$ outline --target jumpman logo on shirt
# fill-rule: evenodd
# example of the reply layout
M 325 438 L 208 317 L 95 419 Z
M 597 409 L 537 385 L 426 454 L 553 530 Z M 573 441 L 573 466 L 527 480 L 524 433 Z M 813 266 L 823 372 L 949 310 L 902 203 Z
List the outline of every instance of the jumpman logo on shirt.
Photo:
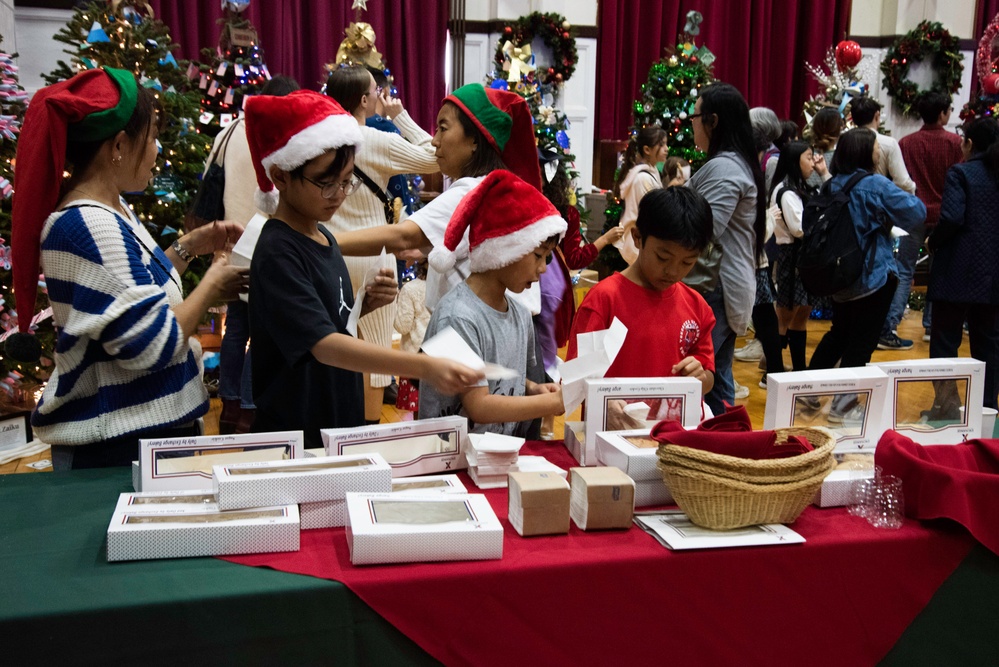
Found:
M 339 278 L 340 282 L 340 306 L 338 310 L 338 315 L 343 315 L 343 311 L 346 309 L 348 317 L 349 316 L 351 309 L 346 303 L 344 295 L 343 286 L 343 281 L 342 276 Z

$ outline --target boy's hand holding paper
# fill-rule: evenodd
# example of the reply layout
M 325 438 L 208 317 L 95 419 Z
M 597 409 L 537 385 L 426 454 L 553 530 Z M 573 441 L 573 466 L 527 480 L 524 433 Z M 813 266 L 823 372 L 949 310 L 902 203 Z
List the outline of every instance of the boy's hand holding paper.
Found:
M 515 378 L 519 376 L 514 370 L 483 361 L 479 356 L 457 332 L 452 327 L 446 327 L 430 339 L 423 342 L 422 351 L 429 356 L 453 360 L 475 370 L 483 371 L 486 380 L 498 380 L 508 378 Z
M 559 368 L 562 381 L 562 390 L 565 412 L 570 413 L 584 401 L 586 391 L 585 380 L 591 378 L 602 378 L 613 363 L 622 347 L 628 331 L 626 326 L 615 317 L 609 329 L 577 334 L 577 358 L 564 363 Z

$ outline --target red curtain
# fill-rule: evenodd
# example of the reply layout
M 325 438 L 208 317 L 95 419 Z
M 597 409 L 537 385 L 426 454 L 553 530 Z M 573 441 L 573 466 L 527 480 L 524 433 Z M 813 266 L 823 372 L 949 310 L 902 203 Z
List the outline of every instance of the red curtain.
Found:
M 391 2 L 371 2 L 361 20 L 371 24 L 377 35 L 376 47 L 393 73 L 400 97 L 415 121 L 428 130 L 434 126 L 440 103 L 446 92 L 444 80 L 448 0 L 395 0 Z M 265 61 L 271 73 L 293 76 L 305 88 L 317 90 L 325 79 L 323 65 L 334 58 L 347 25 L 355 19 L 351 0 L 259 0 L 251 2 L 245 14 L 257 30 Z M 187 59 L 200 58 L 202 47 L 216 48 L 221 27 L 216 21 L 223 16 L 219 0 L 150 0 L 157 15 L 170 27 L 172 37 L 180 46 L 180 55 Z
M 803 102 L 817 91 L 817 84 L 805 73 L 804 62 L 821 63 L 828 48 L 846 37 L 849 26 L 851 0 L 746 0 L 742 2 L 727 0 L 600 0 L 598 23 L 598 66 L 597 85 L 600 92 L 597 114 L 597 139 L 618 139 L 626 137 L 631 121 L 631 103 L 637 96 L 652 63 L 663 57 L 665 48 L 675 46 L 689 10 L 698 10 L 704 18 L 696 42 L 715 53 L 714 74 L 717 79 L 733 84 L 742 92 L 751 106 L 769 106 L 781 117 L 800 121 Z

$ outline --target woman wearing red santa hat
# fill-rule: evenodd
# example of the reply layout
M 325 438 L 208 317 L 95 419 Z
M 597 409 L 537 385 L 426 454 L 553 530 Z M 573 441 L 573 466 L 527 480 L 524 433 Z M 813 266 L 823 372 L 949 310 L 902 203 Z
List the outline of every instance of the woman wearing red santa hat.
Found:
M 14 286 L 20 318 L 20 333 L 8 339 L 7 353 L 20 360 L 38 359 L 39 345 L 29 331 L 40 267 L 45 275 L 57 333 L 55 368 L 31 419 L 36 436 L 52 445 L 53 467 L 59 469 L 130 465 L 138 456 L 138 438 L 196 435 L 199 418 L 208 411 L 208 397 L 202 381 L 201 348 L 193 334 L 210 304 L 235 297 L 248 283 L 247 271 L 229 265 L 225 252 L 220 253 L 196 289 L 184 300 L 179 276 L 194 256 L 227 250 L 243 231 L 237 223 L 220 222 L 188 233 L 164 253 L 122 199 L 119 193 L 145 189 L 155 165 L 161 112 L 154 94 L 139 86 L 132 72 L 110 68 L 90 70 L 38 91 L 27 111 L 17 152 L 12 238 Z M 63 172 L 68 165 L 72 175 L 64 182 Z

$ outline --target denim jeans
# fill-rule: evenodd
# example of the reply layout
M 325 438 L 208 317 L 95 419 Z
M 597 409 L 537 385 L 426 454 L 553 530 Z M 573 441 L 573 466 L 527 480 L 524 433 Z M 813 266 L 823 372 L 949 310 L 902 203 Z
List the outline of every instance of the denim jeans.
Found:
M 219 397 L 224 400 L 241 400 L 241 407 L 245 409 L 254 409 L 252 393 L 252 377 L 249 351 L 246 347 L 250 337 L 248 304 L 238 299 L 227 303 L 226 330 L 221 343 L 219 374 Z
M 925 236 L 925 227 L 921 225 L 907 235 L 898 238 L 898 251 L 896 257 L 896 263 L 898 274 L 898 283 L 886 318 L 881 332 L 884 336 L 896 330 L 904 315 L 905 309 L 908 303 L 920 247 L 921 247 Z
M 715 364 L 714 383 L 713 389 L 705 395 L 704 399 L 715 415 L 725 414 L 726 405 L 734 405 L 734 380 L 732 370 L 736 337 L 735 332 L 729 327 L 725 310 L 724 301 L 721 285 L 715 291 L 703 294 L 705 300 L 711 308 L 716 318 L 716 323 L 712 333 L 712 341 L 714 349 Z

